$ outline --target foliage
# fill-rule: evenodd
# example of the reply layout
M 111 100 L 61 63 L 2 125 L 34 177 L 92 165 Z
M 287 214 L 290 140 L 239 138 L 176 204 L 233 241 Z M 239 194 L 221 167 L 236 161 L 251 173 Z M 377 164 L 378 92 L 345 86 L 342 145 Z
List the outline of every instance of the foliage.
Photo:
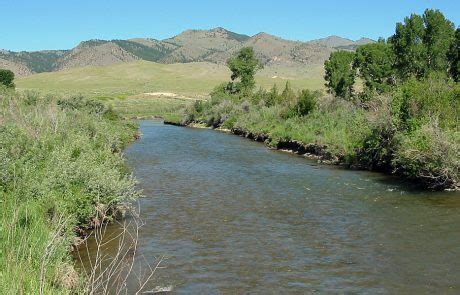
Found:
M 332 53 L 329 58 L 325 63 L 325 73 L 326 87 L 328 88 L 329 92 L 335 95 L 346 99 L 350 99 L 353 94 L 353 86 L 355 82 L 356 72 L 352 66 L 354 58 L 354 53 L 346 51 L 338 51 Z
M 399 77 L 406 78 L 412 75 L 419 77 L 424 75 L 426 67 L 426 49 L 423 42 L 425 31 L 422 17 L 413 13 L 410 17 L 406 17 L 403 24 L 397 22 L 395 34 L 390 38 L 390 42 L 393 46 L 396 60 L 395 59 L 395 64 Z
M 253 48 L 249 47 L 243 47 L 238 53 L 235 57 L 230 58 L 227 62 L 228 67 L 232 73 L 231 76 L 232 83 L 229 84 L 229 88 L 232 93 L 241 92 L 247 93 L 253 90 L 255 86 L 255 72 L 263 67 L 255 55 Z M 239 79 L 239 82 L 233 82 L 237 79 Z
M 91 227 L 99 223 L 116 217 L 120 210 L 138 195 L 134 187 L 134 180 L 127 171 L 120 152 L 133 137 L 136 129 L 135 125 L 120 120 L 98 102 L 94 102 L 78 97 L 62 101 L 50 96 L 42 97 L 32 92 L 20 94 L 3 88 L 0 92 L 2 99 L 0 103 L 0 202 L 1 209 L 0 238 L 0 279 L 2 288 L 14 294 L 64 293 L 79 292 L 78 275 L 73 268 L 68 252 L 69 246 L 74 238 L 74 230 L 76 226 Z M 95 217 L 102 209 L 107 214 L 101 221 Z
M 418 128 L 409 133 L 400 133 L 397 135 L 400 142 L 394 155 L 393 166 L 398 167 L 402 173 L 409 177 L 418 179 L 428 184 L 433 188 L 443 189 L 444 188 L 459 188 L 459 183 L 460 161 L 458 155 L 459 155 L 460 135 L 458 130 L 444 129 L 439 126 L 437 120 L 433 119 L 432 121 L 428 121 Z
M 296 107 L 297 115 L 300 116 L 305 116 L 312 112 L 314 109 L 316 105 L 316 101 L 318 94 L 317 92 L 312 92 L 308 90 L 302 90 L 298 97 Z
M 282 106 L 282 110 L 281 115 L 282 118 L 301 117 L 307 115 L 313 111 L 316 105 L 316 101 L 319 94 L 318 92 L 313 92 L 306 89 L 296 94 L 293 92 L 287 94 L 289 98 L 280 102 L 280 106 Z
M 458 81 L 458 45 L 459 33 L 455 33 L 454 24 L 445 18 L 441 11 L 427 9 L 422 16 L 414 14 L 404 19 L 404 23 L 396 24 L 395 34 L 390 38 L 388 44 L 382 38 L 376 43 L 360 46 L 354 54 L 350 52 L 334 52 L 325 63 L 326 73 L 325 77 L 329 91 L 337 96 L 348 99 L 354 95 L 355 70 L 364 83 L 364 90 L 356 95 L 362 103 L 371 99 L 376 94 L 389 93 L 397 82 L 403 82 L 413 77 L 421 80 L 437 73 L 445 76 L 449 73 L 454 79 Z M 349 62 L 353 58 L 353 69 L 350 69 Z
M 3 85 L 9 88 L 14 88 L 15 86 L 13 80 L 14 82 L 14 74 L 12 71 L 4 69 L 0 69 L 0 85 Z
M 394 84 L 395 80 L 394 76 L 395 72 L 393 67 L 394 63 L 394 55 L 391 46 L 383 42 L 377 42 L 379 43 L 369 44 L 361 46 L 357 49 L 354 61 L 354 67 L 359 69 L 359 75 L 363 80 L 367 89 L 372 93 L 375 91 L 380 94 L 389 91 L 391 86 Z
M 432 120 L 438 120 L 439 125 L 443 128 L 454 129 L 458 127 L 458 123 L 460 111 L 460 86 L 456 83 L 447 81 L 444 77 L 434 74 L 423 80 L 419 81 L 413 78 L 400 85 L 393 95 L 392 104 L 392 109 L 393 125 L 402 130 L 412 131 L 418 129 L 424 124 Z
M 396 59 L 395 63 L 399 78 L 406 79 L 413 75 L 419 78 L 427 76 L 432 71 L 436 71 L 447 72 L 448 65 L 446 56 L 453 41 L 454 33 L 454 27 L 453 23 L 446 19 L 440 11 L 427 9 L 422 16 L 414 14 L 404 19 L 404 24 L 399 22 L 396 26 L 396 33 L 390 38 L 390 42 L 393 46 Z
M 295 102 L 296 96 L 296 94 L 292 88 L 289 81 L 287 81 L 281 95 L 278 96 L 278 102 L 285 105 L 289 105 Z
M 255 97 L 259 97 L 255 100 L 260 101 L 264 104 L 264 105 L 268 107 L 272 106 L 276 104 L 281 100 L 279 92 L 276 84 L 274 84 L 272 88 L 267 92 L 262 89 L 257 93 L 256 93 Z
M 425 31 L 423 43 L 426 47 L 428 68 L 432 71 L 446 72 L 448 68 L 447 54 L 454 40 L 455 31 L 455 27 L 453 23 L 445 18 L 445 16 L 438 10 L 427 9 L 423 14 L 423 18 L 425 26 Z

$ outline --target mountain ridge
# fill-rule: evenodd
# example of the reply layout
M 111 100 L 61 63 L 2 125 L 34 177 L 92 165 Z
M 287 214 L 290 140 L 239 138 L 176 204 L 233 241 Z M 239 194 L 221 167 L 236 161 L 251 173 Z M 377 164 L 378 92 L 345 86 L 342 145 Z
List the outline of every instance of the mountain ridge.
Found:
M 118 39 L 110 40 L 93 39 L 80 42 L 76 47 L 68 50 L 58 50 L 26 51 L 16 52 L 0 49 L 0 67 L 10 69 L 18 76 L 26 76 L 36 73 L 58 71 L 72 68 L 97 65 L 101 66 L 138 60 L 144 60 L 167 64 L 197 62 L 205 61 L 218 64 L 222 64 L 240 49 L 247 46 L 253 47 L 257 56 L 265 66 L 278 65 L 288 66 L 317 65 L 324 62 L 328 57 L 330 53 L 336 50 L 353 50 L 361 45 L 371 43 L 376 41 L 364 37 L 355 41 L 335 35 L 305 42 L 284 39 L 280 37 L 263 32 L 250 36 L 233 32 L 221 27 L 206 30 L 190 29 L 167 39 L 159 40 L 148 38 L 133 38 L 125 40 Z

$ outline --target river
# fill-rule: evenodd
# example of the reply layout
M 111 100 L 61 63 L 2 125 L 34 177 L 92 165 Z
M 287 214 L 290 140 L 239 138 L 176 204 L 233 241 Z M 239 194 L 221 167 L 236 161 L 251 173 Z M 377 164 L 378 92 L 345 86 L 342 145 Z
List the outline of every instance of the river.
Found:
M 159 257 L 165 258 L 145 289 L 151 290 L 158 286 L 172 286 L 174 294 L 301 294 L 317 292 L 322 293 L 380 293 L 389 294 L 414 293 L 460 293 L 460 194 L 453 192 L 423 192 L 398 179 L 377 173 L 347 170 L 332 166 L 321 165 L 296 155 L 268 149 L 263 144 L 212 130 L 186 128 L 164 125 L 159 121 L 140 121 L 142 138 L 130 146 L 125 153 L 128 163 L 138 180 L 144 196 L 139 202 L 143 224 L 141 228 L 137 255 L 154 266 Z M 134 277 L 128 285 L 136 285 Z

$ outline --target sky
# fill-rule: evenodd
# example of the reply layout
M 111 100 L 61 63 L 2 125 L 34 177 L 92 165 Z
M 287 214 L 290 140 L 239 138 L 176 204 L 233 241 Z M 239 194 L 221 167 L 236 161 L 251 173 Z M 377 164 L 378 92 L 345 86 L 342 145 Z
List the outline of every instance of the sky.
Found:
M 412 13 L 422 14 L 426 8 L 440 9 L 455 25 L 460 25 L 460 0 L 438 0 L 434 1 L 396 0 L 376 1 L 366 0 L 331 1 L 325 0 L 280 0 L 276 1 L 246 0 L 221 1 L 215 0 L 190 1 L 182 0 L 157 1 L 151 0 L 59 0 L 0 0 L 1 21 L 3 25 L 0 31 L 0 48 L 16 51 L 54 49 L 69 49 L 75 47 L 81 41 L 92 39 L 126 39 L 140 37 L 163 39 L 174 36 L 187 29 L 208 29 L 216 27 L 222 27 L 235 32 L 249 35 L 264 32 L 287 39 L 305 41 L 335 35 L 355 40 L 364 37 L 375 39 L 392 35 L 396 23 Z

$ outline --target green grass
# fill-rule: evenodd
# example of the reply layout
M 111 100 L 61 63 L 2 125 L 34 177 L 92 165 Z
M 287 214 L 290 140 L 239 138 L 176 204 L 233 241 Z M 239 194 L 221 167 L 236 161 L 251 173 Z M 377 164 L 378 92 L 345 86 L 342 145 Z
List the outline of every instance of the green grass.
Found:
M 52 95 L 43 97 L 30 92 L 18 93 L 0 88 L 0 175 L 0 293 L 17 294 L 39 294 L 41 289 L 44 294 L 66 294 L 85 291 L 85 283 L 74 270 L 69 248 L 75 235 L 74 230 L 76 226 L 87 227 L 97 223 L 97 209 L 107 212 L 105 220 L 111 220 L 121 206 L 125 206 L 138 195 L 134 187 L 135 182 L 125 166 L 121 151 L 134 137 L 138 126 L 128 121 L 120 120 L 112 110 L 106 108 L 99 102 L 76 98 L 62 101 Z
M 181 119 L 185 113 L 185 108 L 195 100 L 171 97 L 165 97 L 154 95 L 148 95 L 142 94 L 132 96 L 122 99 L 112 101 L 113 107 L 120 115 L 126 118 L 144 118 L 161 117 L 167 120 L 172 120 L 177 121 Z
M 370 130 L 361 125 L 357 126 L 358 122 L 363 121 L 364 117 L 363 111 L 353 106 L 352 104 L 329 97 L 322 97 L 319 101 L 316 110 L 309 115 L 300 117 L 295 116 L 290 118 L 284 119 L 281 114 L 284 111 L 278 106 L 257 108 L 253 106 L 249 112 L 238 115 L 232 127 L 242 128 L 256 134 L 262 133 L 270 136 L 273 140 L 271 144 L 275 144 L 282 139 L 291 139 L 306 143 L 314 143 L 327 146 L 329 151 L 341 155 L 354 153 L 357 143 L 356 141 L 357 133 L 362 134 Z

